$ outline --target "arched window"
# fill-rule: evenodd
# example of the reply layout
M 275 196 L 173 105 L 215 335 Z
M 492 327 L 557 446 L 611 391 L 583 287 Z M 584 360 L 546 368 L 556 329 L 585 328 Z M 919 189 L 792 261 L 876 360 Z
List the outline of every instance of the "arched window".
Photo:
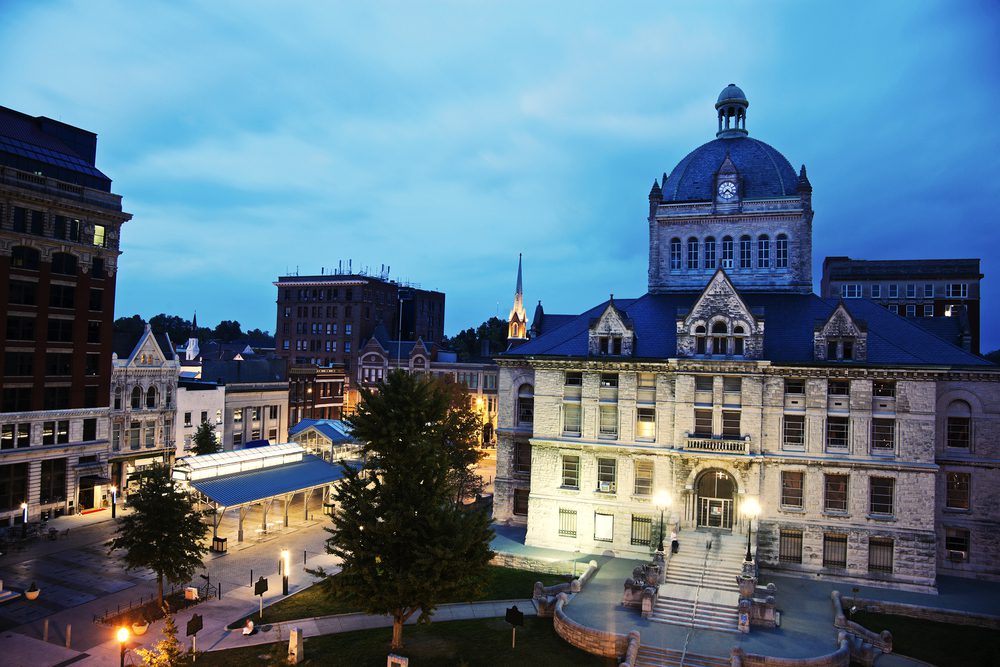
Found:
M 726 323 L 722 321 L 717 321 L 712 326 L 712 350 L 711 354 L 716 355 L 724 355 L 728 354 L 727 344 L 728 332 Z
M 704 245 L 704 268 L 709 269 L 715 268 L 716 262 L 716 242 L 714 237 L 710 236 L 706 238 Z
M 678 270 L 682 268 L 681 249 L 681 240 L 678 238 L 673 238 L 670 242 L 670 270 Z
M 766 269 L 771 267 L 770 241 L 769 236 L 763 235 L 758 238 L 757 267 Z
M 743 356 L 745 347 L 745 329 L 740 325 L 736 325 L 733 330 L 733 354 L 736 356 Z
M 16 246 L 12 249 L 11 264 L 12 268 L 19 268 L 35 270 L 39 269 L 39 260 L 40 256 L 39 251 L 33 248 L 25 246 Z
M 518 425 L 533 425 L 533 404 L 534 397 L 533 390 L 533 385 L 525 383 L 518 388 L 517 399 L 517 421 Z
M 697 238 L 692 237 L 687 240 L 687 269 L 697 269 L 699 265 L 698 247 L 699 245 Z
M 706 354 L 706 344 L 707 338 L 706 333 L 706 329 L 703 325 L 699 325 L 695 328 L 696 350 L 696 354 L 701 355 Z
M 148 388 L 146 396 L 146 408 L 156 408 L 156 403 L 157 393 L 155 387 L 150 387 Z
M 727 236 L 722 239 L 721 266 L 725 269 L 732 269 L 734 265 L 734 249 L 733 238 Z
M 122 410 L 123 390 L 120 386 L 115 388 L 114 393 L 114 400 L 113 404 L 115 410 Z
M 969 449 L 971 442 L 971 409 L 968 403 L 957 399 L 948 405 L 946 413 L 946 446 L 956 448 Z
M 776 239 L 775 254 L 775 268 L 788 268 L 788 237 L 784 234 L 779 234 Z
M 51 269 L 53 273 L 58 274 L 75 276 L 77 273 L 77 258 L 70 253 L 57 252 L 52 255 Z
M 740 238 L 739 245 L 739 257 L 740 263 L 739 265 L 741 269 L 747 269 L 752 268 L 752 241 L 749 235 L 745 235 Z
M 135 386 L 131 393 L 131 406 L 133 409 L 137 409 L 141 408 L 142 395 L 142 391 L 139 386 Z

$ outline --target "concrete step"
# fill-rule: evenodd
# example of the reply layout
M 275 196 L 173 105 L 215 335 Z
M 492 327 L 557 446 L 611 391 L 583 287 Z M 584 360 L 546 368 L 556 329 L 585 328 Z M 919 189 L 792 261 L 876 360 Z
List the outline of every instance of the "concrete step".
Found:
M 661 596 L 657 600 L 651 615 L 651 620 L 679 626 L 704 628 L 725 631 L 736 631 L 737 619 L 737 613 L 734 605 L 726 605 L 707 602 Z
M 730 660 L 695 654 L 689 652 L 685 654 L 680 651 L 669 649 L 663 649 L 652 646 L 640 645 L 635 667 L 730 667 Z

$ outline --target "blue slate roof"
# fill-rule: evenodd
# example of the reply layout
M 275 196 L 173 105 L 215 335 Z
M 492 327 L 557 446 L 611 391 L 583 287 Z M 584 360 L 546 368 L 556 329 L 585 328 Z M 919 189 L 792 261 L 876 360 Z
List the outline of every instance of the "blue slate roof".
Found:
M 336 481 L 343 477 L 343 470 L 341 466 L 329 463 L 316 456 L 307 455 L 299 462 L 191 482 L 193 487 L 223 507 L 233 507 L 288 493 L 292 493 Z
M 854 318 L 865 321 L 868 335 L 867 362 L 829 362 L 839 366 L 933 365 L 938 366 L 995 366 L 989 362 L 941 339 L 910 320 L 892 313 L 876 303 L 861 299 L 852 299 L 844 303 Z M 839 299 L 824 299 L 812 294 L 762 293 L 740 293 L 741 297 L 757 316 L 763 315 L 765 323 L 764 359 L 777 363 L 796 364 L 816 364 L 813 355 L 813 335 L 816 325 L 826 321 L 838 304 Z M 676 357 L 676 321 L 679 314 L 688 312 L 701 293 L 648 294 L 637 299 L 615 299 L 616 306 L 625 311 L 634 323 L 636 339 L 634 359 L 663 359 Z M 601 314 L 607 305 L 605 301 L 558 328 L 529 341 L 502 355 L 506 357 L 587 357 L 590 320 Z
M 332 443 L 353 443 L 358 441 L 350 435 L 350 429 L 344 421 L 323 419 L 319 420 L 313 419 L 304 419 L 288 430 L 290 437 L 298 434 L 311 427 L 313 427 L 324 436 L 330 439 Z
M 662 197 L 663 202 L 712 201 L 714 192 L 715 176 L 728 154 L 742 180 L 741 198 L 754 199 L 797 196 L 798 175 L 786 158 L 770 145 L 751 137 L 718 138 L 697 148 L 680 161 L 663 184 Z

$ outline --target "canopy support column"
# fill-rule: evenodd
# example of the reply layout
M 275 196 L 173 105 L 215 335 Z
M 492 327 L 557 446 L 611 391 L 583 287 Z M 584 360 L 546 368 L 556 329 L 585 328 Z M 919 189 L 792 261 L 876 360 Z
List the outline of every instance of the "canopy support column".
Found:
M 288 514 L 289 506 L 292 494 L 286 494 L 283 498 L 284 509 L 283 514 L 283 524 L 286 529 L 289 525 L 289 521 Z
M 238 542 L 242 542 L 244 538 L 244 533 L 243 526 L 244 520 L 248 511 L 248 506 L 244 505 L 238 508 L 239 515 L 238 524 Z
M 225 513 L 227 509 L 226 507 L 222 507 L 220 513 L 219 507 L 217 503 L 213 503 L 213 507 L 215 511 L 213 517 L 213 539 L 218 537 L 218 529 L 220 525 Z

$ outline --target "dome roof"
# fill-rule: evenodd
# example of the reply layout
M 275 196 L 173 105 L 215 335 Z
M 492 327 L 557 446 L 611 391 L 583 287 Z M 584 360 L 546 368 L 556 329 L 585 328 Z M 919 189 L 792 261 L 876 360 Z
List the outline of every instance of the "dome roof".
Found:
M 717 106 L 727 101 L 740 101 L 747 102 L 747 98 L 741 88 L 731 83 L 720 93 L 717 102 Z
M 719 138 L 700 146 L 680 161 L 662 185 L 662 202 L 712 201 L 716 174 L 728 154 L 742 181 L 742 199 L 754 199 L 797 196 L 798 175 L 789 162 L 781 153 L 766 143 L 746 136 L 731 138 Z

